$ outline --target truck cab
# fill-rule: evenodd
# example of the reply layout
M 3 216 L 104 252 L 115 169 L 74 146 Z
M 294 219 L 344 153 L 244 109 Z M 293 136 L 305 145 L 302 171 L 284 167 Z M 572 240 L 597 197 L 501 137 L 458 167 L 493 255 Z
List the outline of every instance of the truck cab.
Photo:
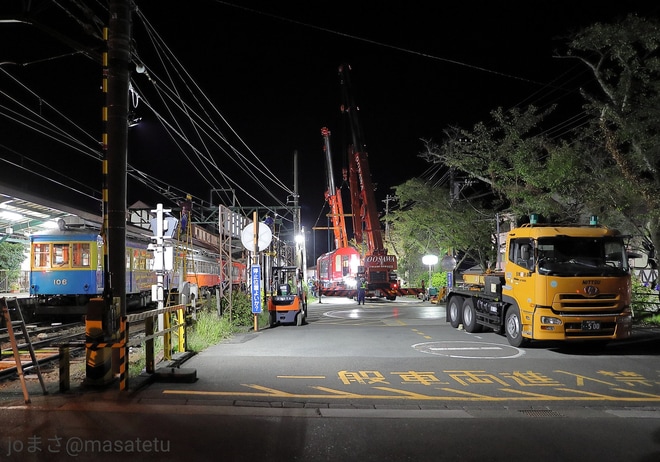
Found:
M 631 297 L 631 275 L 623 237 L 616 230 L 595 226 L 525 225 L 508 233 L 502 269 L 492 273 L 464 275 L 464 283 L 448 296 L 447 317 L 455 328 L 461 321 L 466 331 L 475 332 L 485 326 L 506 334 L 510 344 L 518 346 L 529 340 L 598 340 L 605 341 L 630 337 L 632 324 Z

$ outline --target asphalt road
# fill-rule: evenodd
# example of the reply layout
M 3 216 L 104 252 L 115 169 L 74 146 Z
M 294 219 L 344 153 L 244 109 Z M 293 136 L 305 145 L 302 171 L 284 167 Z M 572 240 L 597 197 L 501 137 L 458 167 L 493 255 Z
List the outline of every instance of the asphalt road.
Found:
M 359 307 L 349 299 L 325 300 L 310 306 L 309 322 L 302 326 L 279 326 L 236 336 L 193 357 L 183 364 L 181 377 L 197 377 L 194 382 L 155 381 L 128 395 L 111 390 L 33 396 L 31 405 L 5 398 L 0 409 L 4 422 L 0 430 L 0 460 L 116 460 L 121 456 L 133 460 L 247 460 L 488 461 L 532 459 L 536 461 L 620 460 L 648 462 L 660 460 L 660 337 L 656 331 L 640 332 L 630 341 L 593 348 L 578 345 L 536 344 L 521 349 L 509 346 L 505 338 L 490 332 L 475 335 L 453 329 L 444 321 L 444 307 L 407 299 L 391 302 L 371 302 Z
M 523 409 L 545 405 L 651 406 L 660 405 L 660 371 L 657 366 L 660 345 L 658 336 L 637 336 L 630 341 L 606 345 L 541 343 L 525 348 L 516 348 L 509 345 L 504 337 L 491 332 L 472 334 L 451 328 L 445 321 L 444 307 L 407 299 L 391 302 L 373 302 L 362 307 L 347 299 L 326 299 L 324 304 L 311 304 L 308 323 L 300 327 L 285 325 L 237 336 L 194 357 L 184 366 L 196 369 L 198 380 L 193 384 L 155 383 L 140 395 L 145 399 L 154 398 L 221 400 L 238 404 L 246 402 L 270 403 L 274 406 L 295 405 L 371 407 L 393 406 L 433 406 L 441 409 L 479 404 L 517 406 Z

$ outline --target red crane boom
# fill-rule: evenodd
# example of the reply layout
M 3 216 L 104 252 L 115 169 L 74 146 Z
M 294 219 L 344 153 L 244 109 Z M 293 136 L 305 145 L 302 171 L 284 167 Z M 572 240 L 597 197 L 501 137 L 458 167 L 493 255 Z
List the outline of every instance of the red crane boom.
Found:
M 328 128 L 324 127 L 320 130 L 324 140 L 324 149 L 326 156 L 326 160 L 328 187 L 326 191 L 325 196 L 330 208 L 330 213 L 335 240 L 335 249 L 348 247 L 348 242 L 343 205 L 341 194 L 341 190 L 335 186 L 332 164 L 332 158 L 330 144 L 330 132 Z
M 367 252 L 364 258 L 364 272 L 369 290 L 379 293 L 389 299 L 394 299 L 397 293 L 398 281 L 395 271 L 397 267 L 397 260 L 395 255 L 388 255 L 387 250 L 384 246 L 380 221 L 377 210 L 374 191 L 366 149 L 358 116 L 358 106 L 354 103 L 349 72 L 351 66 L 343 65 L 338 67 L 343 97 L 342 112 L 348 116 L 352 140 L 352 144 L 348 147 L 349 167 L 349 186 L 355 238 L 358 244 L 366 242 Z

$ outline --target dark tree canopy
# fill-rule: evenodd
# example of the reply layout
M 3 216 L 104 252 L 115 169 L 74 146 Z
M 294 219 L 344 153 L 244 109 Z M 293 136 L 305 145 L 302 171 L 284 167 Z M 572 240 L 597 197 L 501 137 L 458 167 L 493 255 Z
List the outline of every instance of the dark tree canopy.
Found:
M 599 215 L 602 222 L 634 234 L 647 241 L 649 250 L 660 244 L 660 22 L 631 15 L 617 23 L 592 25 L 574 35 L 567 44 L 567 52 L 558 58 L 580 60 L 594 76 L 590 84 L 581 89 L 588 122 L 559 137 L 548 137 L 545 125 L 555 108 L 539 109 L 532 106 L 493 110 L 489 121 L 476 123 L 471 130 L 450 126 L 441 142 L 426 141 L 426 150 L 421 157 L 478 181 L 489 189 L 492 199 L 486 207 L 492 217 L 497 212 L 508 212 L 519 218 L 537 213 L 554 222 L 582 222 L 591 214 Z M 434 222 L 445 229 L 437 235 L 448 236 L 475 224 L 469 207 L 461 205 L 461 211 L 448 207 L 446 203 L 433 205 L 455 213 L 451 220 Z M 438 189 L 435 194 L 448 198 L 449 193 Z M 484 203 L 471 201 L 470 205 L 479 209 Z M 467 236 L 465 241 L 451 245 L 471 245 Z

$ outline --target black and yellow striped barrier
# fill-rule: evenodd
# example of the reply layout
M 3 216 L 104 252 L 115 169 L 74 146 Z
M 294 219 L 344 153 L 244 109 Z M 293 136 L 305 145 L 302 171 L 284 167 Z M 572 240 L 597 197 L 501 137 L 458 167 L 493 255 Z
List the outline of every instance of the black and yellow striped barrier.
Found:
M 172 352 L 171 337 L 171 332 L 178 331 L 178 351 L 185 351 L 185 311 L 186 305 L 176 305 L 168 307 L 130 315 L 119 319 L 119 328 L 110 341 L 106 341 L 103 326 L 103 315 L 105 308 L 100 298 L 98 304 L 92 303 L 86 322 L 86 342 L 59 343 L 59 358 L 60 392 L 67 392 L 70 388 L 70 348 L 81 347 L 86 347 L 86 385 L 108 385 L 113 380 L 112 369 L 112 349 L 119 349 L 119 367 L 118 374 L 120 391 L 126 390 L 128 386 L 128 356 L 129 348 L 145 341 L 146 369 L 147 374 L 155 372 L 154 360 L 155 356 L 154 347 L 154 339 L 160 336 L 164 337 L 164 356 L 169 357 L 165 352 Z M 167 314 L 176 312 L 177 323 L 155 333 L 153 319 L 161 314 Z M 128 342 L 129 323 L 142 320 L 146 322 L 145 337 Z

